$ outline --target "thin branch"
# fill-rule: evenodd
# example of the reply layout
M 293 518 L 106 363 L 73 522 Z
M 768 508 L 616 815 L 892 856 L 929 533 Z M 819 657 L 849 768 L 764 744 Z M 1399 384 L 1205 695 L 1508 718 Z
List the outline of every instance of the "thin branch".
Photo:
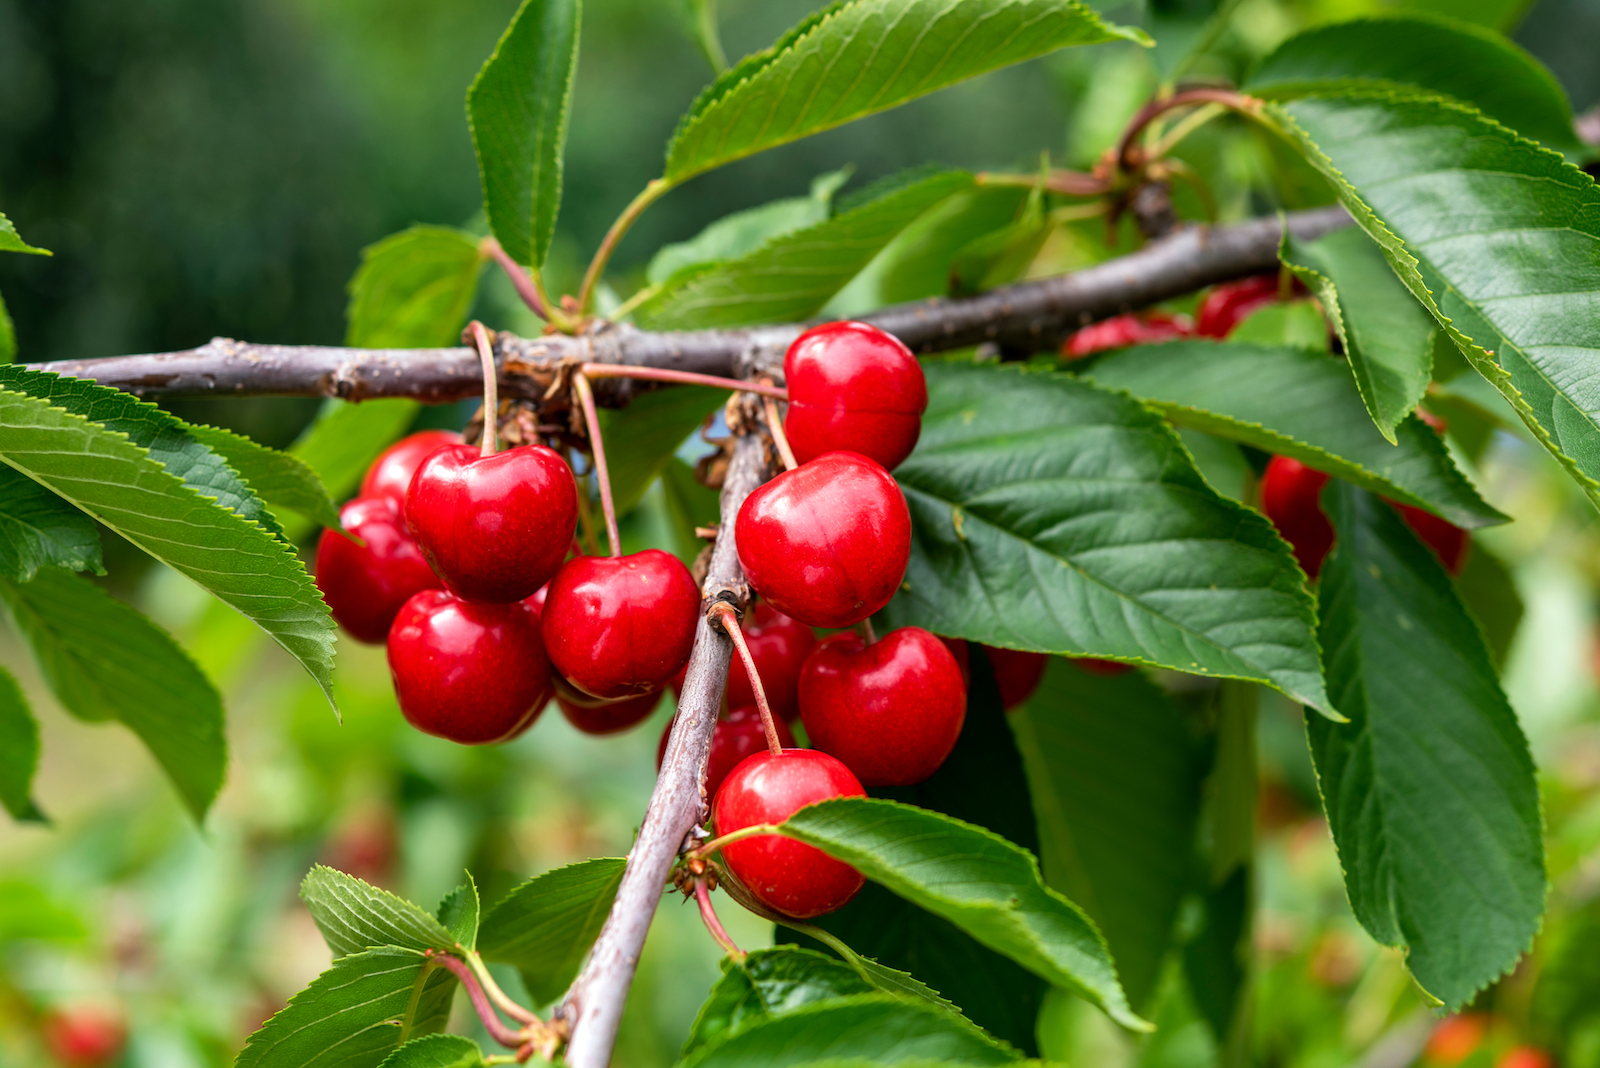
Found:
M 491 256 L 506 274 L 524 304 L 538 317 L 547 321 L 552 321 L 552 316 L 547 306 L 548 302 L 537 280 L 508 254 L 494 237 L 490 236 L 480 241 L 480 248 Z

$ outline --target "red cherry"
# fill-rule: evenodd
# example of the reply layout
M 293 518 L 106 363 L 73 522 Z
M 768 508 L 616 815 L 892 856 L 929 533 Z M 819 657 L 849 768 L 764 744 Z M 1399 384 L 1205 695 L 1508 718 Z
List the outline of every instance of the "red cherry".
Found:
M 543 446 L 523 446 L 482 458 L 477 446 L 455 445 L 435 450 L 418 468 L 406 495 L 405 517 L 430 563 L 451 591 L 468 600 L 499 603 L 522 601 L 552 578 L 568 554 L 577 522 L 577 488 L 569 468 L 556 452 Z
M 774 608 L 808 625 L 832 628 L 848 627 L 879 611 L 895 594 L 909 562 L 911 531 L 909 511 L 900 488 L 880 464 L 856 453 L 835 451 L 777 476 L 748 496 L 738 515 L 735 530 L 739 559 L 749 581 Z
M 363 497 L 385 496 L 393 498 L 397 503 L 403 503 L 406 491 L 417 469 L 426 457 L 441 447 L 461 443 L 461 434 L 443 430 L 426 430 L 404 437 L 384 451 L 369 468 L 362 481 L 359 495 Z
M 357 498 L 341 508 L 340 521 L 345 530 L 366 542 L 364 547 L 335 531 L 325 529 L 319 540 L 315 570 L 317 584 L 335 619 L 358 641 L 376 645 L 385 641 L 389 628 L 402 605 L 417 591 L 442 587 L 403 521 L 398 504 L 390 497 Z
M 1094 675 L 1106 677 L 1111 677 L 1123 674 L 1134 670 L 1134 665 L 1103 659 L 1083 657 L 1074 659 L 1073 663 L 1081 670 Z
M 842 321 L 816 326 L 797 337 L 785 355 L 784 369 L 789 405 L 783 425 L 796 458 L 803 463 L 829 452 L 850 451 L 870 457 L 890 470 L 904 460 L 915 448 L 928 398 L 923 371 L 910 350 L 894 336 L 865 323 Z
M 1496 1063 L 1495 1068 L 1554 1068 L 1555 1061 L 1549 1053 L 1531 1046 L 1522 1045 L 1514 1047 L 1506 1052 Z
M 1003 709 L 1009 711 L 1023 703 L 1037 690 L 1049 661 L 1049 655 L 1005 648 L 984 646 L 984 650 L 994 671 Z
M 1320 506 L 1320 494 L 1329 477 L 1289 457 L 1275 456 L 1268 463 L 1261 484 L 1262 510 L 1293 549 L 1295 556 L 1308 577 L 1315 579 L 1334 541 L 1335 531 Z
M 800 683 L 801 716 L 812 746 L 841 760 L 865 786 L 904 786 L 922 782 L 941 766 L 956 744 L 965 719 L 966 693 L 957 661 L 940 639 L 919 627 L 907 627 L 892 631 L 870 646 L 855 634 L 838 634 L 824 641 L 806 662 Z
M 1215 286 L 1203 298 L 1197 310 L 1196 333 L 1203 337 L 1224 338 L 1255 311 L 1278 300 L 1281 290 L 1279 275 L 1275 273 L 1255 276 L 1238 281 Z
M 105 1010 L 87 1006 L 63 1010 L 51 1010 L 43 1020 L 43 1036 L 52 1058 L 64 1068 L 102 1068 L 118 1059 L 126 1040 L 126 1028 L 121 1018 Z
M 659 691 L 688 660 L 702 597 L 687 568 L 676 557 L 656 549 L 622 557 L 576 557 L 565 564 L 550 585 L 541 628 L 553 666 L 574 686 L 596 698 L 615 699 Z
M 865 796 L 865 791 L 844 763 L 814 749 L 786 749 L 778 756 L 764 750 L 744 759 L 727 776 L 714 796 L 713 815 L 718 836 L 760 824 L 779 824 L 807 805 L 834 798 Z M 761 903 L 798 920 L 815 917 L 842 907 L 857 893 L 865 880 L 854 868 L 812 846 L 776 835 L 762 835 L 730 844 L 721 851 L 728 868 Z
M 582 692 L 561 676 L 553 673 L 552 678 L 556 701 L 564 716 L 573 726 L 583 733 L 600 736 L 618 733 L 637 725 L 653 713 L 661 698 L 661 691 L 655 691 L 618 700 L 601 700 Z
M 1398 508 L 1404 520 L 1426 545 L 1430 547 L 1451 575 L 1459 575 L 1464 564 L 1470 543 L 1468 532 L 1431 513 L 1419 508 L 1391 502 Z
M 779 612 L 764 602 L 758 602 L 742 630 L 773 715 L 791 721 L 799 715 L 798 688 L 802 667 L 818 642 L 810 627 Z M 736 653 L 729 669 L 725 691 L 725 701 L 729 708 L 755 704 L 755 697 L 741 659 Z
M 503 741 L 520 733 L 539 715 L 551 694 L 551 670 L 540 639 L 536 609 L 525 601 L 509 604 L 469 603 L 444 590 L 427 590 L 414 595 L 400 610 L 388 637 L 388 660 L 399 705 L 408 722 L 421 731 L 464 744 L 485 744 Z
M 752 704 L 732 708 L 716 722 L 711 742 L 706 774 L 705 795 L 714 798 L 717 790 L 733 768 L 750 755 L 767 749 L 767 741 L 757 708 Z M 795 748 L 795 741 L 789 726 L 781 719 L 774 719 L 774 726 L 781 745 L 786 749 Z M 665 726 L 658 746 L 657 767 L 661 766 L 675 718 Z
M 970 687 L 970 649 L 968 643 L 962 639 L 943 636 L 939 638 L 951 652 L 960 670 L 964 687 Z
M 1424 1063 L 1443 1065 L 1454 1065 L 1464 1060 L 1479 1048 L 1487 1032 L 1489 1021 L 1488 1014 L 1464 1013 L 1448 1017 L 1437 1024 L 1428 1038 L 1424 1052 Z
M 1190 336 L 1195 332 L 1188 318 L 1158 311 L 1120 315 L 1085 327 L 1073 333 L 1062 347 L 1062 353 L 1069 359 L 1079 359 L 1101 351 L 1141 344 L 1156 343 Z

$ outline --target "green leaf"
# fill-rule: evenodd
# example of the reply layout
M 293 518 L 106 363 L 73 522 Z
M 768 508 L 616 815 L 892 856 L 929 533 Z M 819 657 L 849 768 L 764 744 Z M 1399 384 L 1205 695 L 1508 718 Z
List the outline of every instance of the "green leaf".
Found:
M 333 499 L 341 500 L 353 493 L 370 465 L 384 449 L 409 429 L 421 407 L 417 401 L 395 398 L 371 400 L 356 405 L 334 398 L 326 401 L 317 418 L 290 447 L 289 452 L 306 463 L 320 479 Z
M 1321 577 L 1321 617 L 1330 688 L 1351 722 L 1336 725 L 1308 716 L 1308 738 L 1355 917 L 1377 941 L 1406 950 L 1408 967 L 1421 987 L 1453 1011 L 1514 966 L 1538 930 L 1546 889 L 1539 796 L 1527 743 L 1498 682 L 1480 631 L 1463 608 L 1442 566 L 1389 506 L 1352 487 L 1330 481 L 1323 502 L 1339 536 Z
M 1505 564 L 1476 542 L 1469 552 L 1455 583 L 1457 591 L 1470 614 L 1479 624 L 1496 665 L 1503 665 L 1525 611 L 1525 607 L 1513 577 Z
M 1331 182 L 1356 221 L 1380 245 L 1399 277 L 1431 312 L 1478 371 L 1509 399 L 1521 418 L 1600 506 L 1600 380 L 1588 373 L 1600 351 L 1600 192 L 1593 179 L 1560 158 L 1465 108 L 1436 99 L 1407 99 L 1388 94 L 1354 94 L 1345 98 L 1309 98 L 1269 107 L 1266 112 Z
M 1373 420 L 1388 441 L 1396 443 L 1395 427 L 1421 403 L 1432 375 L 1433 344 L 1437 328 L 1432 318 L 1389 269 L 1381 251 L 1359 228 L 1345 227 L 1312 242 L 1303 242 L 1286 233 L 1281 258 L 1318 296 L 1341 341 L 1362 398 Z
M 525 0 L 468 91 L 467 110 L 484 190 L 485 208 L 492 231 L 506 252 L 517 262 L 537 269 L 544 264 L 554 231 L 562 189 L 563 161 L 573 81 L 577 64 L 582 0 Z
M 634 319 L 643 327 L 660 330 L 720 327 L 801 320 L 817 312 L 903 229 L 942 200 L 973 185 L 972 175 L 961 171 L 943 171 L 901 186 L 816 224 L 769 240 L 748 254 L 704 270 L 693 270 L 680 275 L 636 309 Z
M 625 859 L 593 859 L 547 872 L 519 885 L 484 914 L 478 937 L 478 951 L 484 959 L 512 964 L 521 970 L 527 990 L 537 1005 L 554 1001 L 572 981 L 610 911 L 625 865 Z
M 363 250 L 361 264 L 349 284 L 346 344 L 355 347 L 386 348 L 441 347 L 459 344 L 461 327 L 472 305 L 485 257 L 476 238 L 460 230 L 434 226 L 416 226 L 389 236 Z
M 15 359 L 18 351 L 14 324 L 6 307 L 3 297 L 0 297 L 0 364 L 9 363 Z
M 75 942 L 83 940 L 88 934 L 83 920 L 73 911 L 59 903 L 33 883 L 17 880 L 0 881 L 0 941 L 33 940 L 47 940 L 61 942 Z
M 1506 517 L 1486 503 L 1455 466 L 1438 434 L 1414 415 L 1407 415 L 1396 427 L 1398 447 L 1385 441 L 1374 425 L 1344 363 L 1327 355 L 1293 348 L 1195 340 L 1128 349 L 1097 362 L 1088 373 L 1096 383 L 1132 393 L 1174 422 L 1295 459 L 1345 480 L 1407 504 L 1419 506 L 1467 529 L 1506 521 Z
M 1220 884 L 1207 887 L 1199 899 L 1199 927 L 1182 949 L 1182 967 L 1195 1008 L 1207 1023 L 1220 1046 L 1228 1043 L 1237 1033 L 1253 953 L 1250 938 L 1252 867 L 1240 865 Z
M 1042 838 L 1041 859 L 1047 882 L 1080 905 L 1104 934 L 1131 1005 L 1146 1007 L 1172 943 L 1179 903 L 1192 882 L 1194 844 L 1202 777 L 1195 744 L 1180 709 L 1151 681 L 1139 671 L 1105 678 L 1054 657 L 1036 694 L 1011 716 L 1027 766 Z
M 454 950 L 458 939 L 436 919 L 418 906 L 350 875 L 318 864 L 307 875 L 301 884 L 300 895 L 336 958 L 378 946 L 395 946 L 416 950 Z
M 917 450 L 894 472 L 908 500 L 914 526 L 910 567 L 889 615 L 896 622 L 1000 646 L 1142 662 L 1197 674 L 1262 680 L 1300 701 L 1336 715 L 1324 692 L 1311 601 L 1289 550 L 1262 516 L 1217 494 L 1205 483 L 1170 427 L 1140 403 L 1066 375 L 993 366 L 930 363 L 925 367 L 930 400 Z
M 813 1003 L 734 1033 L 720 1042 L 701 1048 L 681 1062 L 683 1068 L 742 1068 L 754 1064 L 776 1068 L 836 1060 L 869 1065 L 894 1065 L 936 1061 L 965 1065 L 1001 1065 L 1017 1062 L 1020 1056 L 957 1015 L 931 1006 L 912 1004 L 880 993 Z
M 707 543 L 695 533 L 695 528 L 716 525 L 720 516 L 719 493 L 699 483 L 692 467 L 675 456 L 670 456 L 661 471 L 663 499 L 671 524 L 676 554 L 689 567 Z
M 397 1048 L 382 1061 L 379 1068 L 480 1068 L 484 1062 L 484 1055 L 476 1042 L 461 1036 L 450 1034 L 433 1034 L 414 1039 Z
M 817 847 L 859 869 L 867 877 L 954 924 L 982 942 L 1056 985 L 1072 990 L 1100 1007 L 1117 1022 L 1135 1030 L 1149 1030 L 1149 1025 L 1130 1010 L 1102 936 L 1078 907 L 1043 884 L 1036 859 L 1025 850 L 986 830 L 941 814 L 882 799 L 844 798 L 806 807 L 782 824 L 779 833 Z
M 1042 196 L 1030 196 L 1024 211 L 1013 222 L 976 238 L 960 248 L 950 263 L 947 282 L 951 295 L 970 295 L 1016 281 L 1023 276 L 1055 228 L 1043 210 Z
M 43 815 L 33 801 L 31 795 L 32 780 L 37 768 L 40 747 L 38 726 L 26 699 L 14 677 L 7 671 L 0 667 L 0 802 L 16 821 L 44 821 Z
M 1570 105 L 1561 85 L 1539 61 L 1501 34 L 1449 17 L 1412 15 L 1358 19 L 1312 28 L 1286 40 L 1249 78 L 1244 88 L 1254 95 L 1279 100 L 1312 94 L 1391 88 L 1409 89 L 1448 97 L 1557 150 L 1578 151 Z
M 157 461 L 158 454 L 130 442 L 127 436 L 35 397 L 0 388 L 0 461 L 36 480 L 251 619 L 305 666 L 331 701 L 333 624 L 316 586 L 291 548 L 261 525 L 217 504 Z M 219 460 L 216 472 L 229 471 Z M 208 458 L 216 455 L 196 444 Z
M 292 509 L 326 527 L 339 529 L 338 511 L 317 473 L 299 457 L 261 445 L 248 438 L 230 431 L 206 425 L 188 424 L 188 431 L 195 439 L 223 458 L 249 485 L 258 496 L 269 503 Z
M 467 871 L 466 882 L 445 896 L 437 909 L 437 918 L 459 945 L 468 950 L 474 950 L 480 917 L 480 903 L 475 881 Z
M 23 241 L 18 234 L 13 223 L 6 217 L 4 213 L 0 213 L 0 252 L 12 252 L 50 256 L 54 254 L 50 251 L 30 245 Z
M 771 48 L 746 58 L 704 91 L 681 121 L 668 147 L 665 179 L 674 184 L 726 163 L 883 111 L 963 80 L 1065 47 L 1120 39 L 1146 41 L 1142 32 L 1105 23 L 1087 8 L 1070 0 L 972 0 L 954 5 L 943 0 L 842 0 L 798 24 Z
M 811 950 L 785 946 L 753 950 L 742 963 L 725 957 L 722 963 L 723 975 L 712 987 L 695 1020 L 682 1051 L 685 1057 L 700 1047 L 732 1033 L 815 1002 L 875 992 L 876 988 L 847 963 Z
M 701 50 L 715 74 L 719 74 L 726 70 L 728 65 L 721 41 L 718 23 L 717 0 L 680 0 L 691 35 Z
M 54 568 L 44 568 L 23 585 L 0 581 L 0 594 L 56 697 L 73 715 L 88 721 L 118 720 L 139 736 L 169 776 L 195 819 L 201 821 L 223 782 L 227 760 L 222 701 L 213 685 L 172 637 L 140 613 L 81 576 Z
M 8 467 L 0 466 L 0 577 L 22 582 L 28 581 L 40 567 L 53 566 L 75 571 L 93 571 L 103 575 L 100 538 L 93 520 L 32 479 Z
M 452 974 L 433 964 L 416 950 L 385 947 L 341 957 L 252 1035 L 234 1063 L 236 1068 L 377 1068 L 391 1052 L 415 1036 L 438 1032 L 446 1025 L 456 982 Z
M 602 439 L 605 443 L 614 502 L 618 514 L 622 516 L 636 507 L 648 488 L 685 439 L 728 399 L 728 391 L 709 387 L 691 386 L 643 391 L 634 395 L 626 409 L 600 409 Z

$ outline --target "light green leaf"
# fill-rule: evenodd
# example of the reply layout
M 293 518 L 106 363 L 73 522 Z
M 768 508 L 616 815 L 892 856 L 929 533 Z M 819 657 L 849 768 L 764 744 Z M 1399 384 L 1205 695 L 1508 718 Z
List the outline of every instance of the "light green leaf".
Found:
M 723 975 L 713 985 L 707 1001 L 701 1006 L 682 1051 L 684 1055 L 733 1033 L 816 1002 L 853 995 L 874 993 L 876 988 L 848 964 L 815 951 L 789 946 L 754 949 L 742 963 L 725 957 L 722 963 Z
M 1311 599 L 1287 547 L 1264 517 L 1212 491 L 1199 474 L 1172 429 L 1139 402 L 1066 375 L 983 365 L 931 363 L 925 366 L 930 398 L 917 450 L 895 472 L 914 518 L 911 561 L 900 595 L 889 605 L 892 622 L 1000 646 L 1140 662 L 1203 675 L 1257 679 L 1334 716 L 1323 687 Z
M 1486 503 L 1455 466 L 1438 434 L 1414 415 L 1407 415 L 1396 427 L 1398 447 L 1385 441 L 1375 426 L 1344 363 L 1327 355 L 1293 348 L 1197 340 L 1123 350 L 1099 361 L 1088 371 L 1095 383 L 1129 391 L 1173 422 L 1294 459 L 1401 502 L 1423 508 L 1468 529 L 1506 521 L 1506 517 Z
M 467 109 L 484 191 L 485 208 L 492 231 L 511 259 L 537 269 L 544 264 L 554 231 L 562 189 L 562 172 L 572 86 L 578 58 L 581 0 L 525 0 L 468 91 Z
M 376 1068 L 397 1048 L 414 1037 L 441 1031 L 447 1022 L 456 979 L 415 950 L 385 947 L 341 957 L 252 1035 L 234 1063 L 236 1068 Z
M 640 325 L 657 330 L 721 327 L 801 320 L 817 312 L 911 222 L 949 196 L 972 187 L 972 175 L 959 171 L 944 171 L 904 184 L 814 225 L 773 239 L 742 257 L 705 269 L 683 272 L 635 310 L 634 318 Z
M 319 477 L 334 500 L 341 500 L 355 491 L 367 469 L 380 453 L 410 428 L 421 406 L 417 401 L 395 398 L 371 400 L 356 405 L 334 398 L 326 401 L 317 418 L 290 447 L 289 452 L 303 461 Z
M 20 582 L 27 582 L 40 567 L 53 566 L 75 571 L 93 571 L 103 575 L 100 538 L 93 519 L 32 479 L 8 467 L 0 466 L 0 577 Z
M 466 872 L 466 882 L 445 896 L 437 910 L 438 921 L 444 926 L 456 942 L 468 950 L 474 950 L 480 916 L 480 902 L 475 882 L 470 872 Z
M 21 584 L 0 581 L 0 595 L 56 697 L 73 714 L 87 721 L 118 720 L 139 736 L 169 776 L 195 819 L 201 820 L 223 784 L 227 760 L 222 701 L 214 686 L 170 635 L 84 577 L 54 568 L 41 568 L 31 581 Z
M 1109 24 L 1074 0 L 972 0 L 953 4 L 943 0 L 841 0 L 797 25 L 771 48 L 746 58 L 704 91 L 681 121 L 668 147 L 665 179 L 674 184 L 720 165 L 883 111 L 963 80 L 1065 47 L 1121 39 L 1147 41 L 1142 32 Z
M 458 939 L 436 919 L 418 906 L 350 875 L 322 865 L 316 865 L 301 883 L 300 895 L 336 958 L 378 946 L 397 946 L 415 950 L 453 950 Z
M 1547 888 L 1538 789 L 1527 743 L 1500 686 L 1479 629 L 1463 608 L 1444 569 L 1393 509 L 1354 487 L 1331 481 L 1322 501 L 1339 535 L 1320 582 L 1322 637 L 1327 654 L 1329 686 L 1350 723 L 1332 724 L 1308 716 L 1309 741 L 1352 908 L 1367 931 L 1379 942 L 1405 949 L 1407 966 L 1421 987 L 1453 1011 L 1515 965 L 1539 928 Z
M 573 979 L 604 923 L 621 880 L 626 860 L 604 858 L 585 861 L 547 872 L 520 885 L 488 910 L 479 928 L 478 951 L 485 960 L 504 962 L 519 967 L 531 998 L 540 1005 L 557 999 Z
M 60 903 L 31 882 L 16 880 L 0 881 L 0 940 L 47 940 L 61 942 L 75 942 L 83 940 L 87 934 L 86 926 L 78 914 Z
M 676 555 L 689 567 L 707 543 L 695 533 L 695 528 L 716 525 L 720 516 L 719 493 L 697 482 L 693 469 L 681 459 L 674 456 L 668 458 L 661 471 L 662 497 L 670 522 Z
M 1540 62 L 1500 33 L 1448 17 L 1411 14 L 1401 16 L 1357 19 L 1315 27 L 1288 39 L 1248 79 L 1244 89 L 1256 96 L 1281 100 L 1317 93 L 1397 88 L 1449 97 L 1531 138 L 1559 150 L 1576 151 L 1580 147 L 1575 137 L 1570 104 L 1560 84 Z
M 1407 291 L 1387 265 L 1381 250 L 1357 227 L 1345 227 L 1312 242 L 1301 242 L 1286 232 L 1280 259 L 1316 293 L 1341 340 L 1362 398 L 1377 427 L 1392 444 L 1396 441 L 1394 428 L 1420 404 L 1431 380 L 1433 347 L 1437 328 L 1430 314 Z
M 1040 826 L 1041 858 L 1047 882 L 1081 906 L 1103 932 L 1131 1005 L 1146 1006 L 1172 942 L 1179 903 L 1192 881 L 1196 820 L 1200 807 L 1201 766 L 1182 712 L 1141 672 L 1105 677 L 1084 671 L 1063 658 L 1053 658 L 1038 691 L 1010 716 L 1027 766 Z
M 32 780 L 37 767 L 40 746 L 38 727 L 27 701 L 14 677 L 7 671 L 0 667 L 0 802 L 16 821 L 43 821 L 43 815 L 33 801 L 31 795 Z
M 355 347 L 382 348 L 443 347 L 458 344 L 462 325 L 470 309 L 486 258 L 474 236 L 459 230 L 434 226 L 416 226 L 389 236 L 363 250 L 361 264 L 349 284 L 346 344 Z
M 18 351 L 14 324 L 8 312 L 3 297 L 0 297 L 0 364 L 9 363 L 15 359 Z
M 1076 905 L 1043 884 L 1036 859 L 1025 850 L 984 829 L 938 813 L 876 798 L 843 798 L 803 808 L 779 828 L 784 835 L 815 846 L 857 868 L 865 876 L 944 919 L 1053 984 L 1075 991 L 1129 1029 L 1148 1030 L 1150 1026 L 1130 1010 L 1101 933 Z
M 635 394 L 625 409 L 600 409 L 601 432 L 606 449 L 613 496 L 618 515 L 632 511 L 683 441 L 729 398 L 729 391 L 708 387 L 690 386 L 648 390 Z
M 450 1034 L 434 1034 L 411 1040 L 393 1051 L 381 1063 L 379 1068 L 479 1068 L 484 1062 L 484 1055 L 476 1042 L 462 1036 Z
M 261 445 L 248 438 L 224 429 L 198 424 L 186 424 L 191 436 L 220 456 L 246 481 L 251 489 L 266 502 L 294 510 L 324 526 L 339 529 L 338 511 L 317 473 L 299 457 Z
M 30 245 L 23 241 L 16 230 L 14 225 L 4 213 L 0 213 L 0 252 L 12 252 L 50 256 L 54 254 L 50 251 Z
M 1589 373 L 1600 351 L 1600 192 L 1593 179 L 1560 158 L 1473 112 L 1441 100 L 1357 93 L 1342 98 L 1309 98 L 1267 107 L 1267 114 L 1331 182 L 1356 221 L 1381 247 L 1399 277 L 1432 313 L 1481 374 L 1509 399 L 1523 421 L 1600 506 L 1600 379 Z

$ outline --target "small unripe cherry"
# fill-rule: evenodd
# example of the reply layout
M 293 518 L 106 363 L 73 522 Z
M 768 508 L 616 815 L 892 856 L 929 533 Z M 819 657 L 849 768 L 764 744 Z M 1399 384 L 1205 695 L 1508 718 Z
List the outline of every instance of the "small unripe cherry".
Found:
M 803 623 L 828 628 L 848 627 L 869 617 L 886 605 L 898 588 L 909 562 L 911 535 L 910 512 L 899 486 L 880 464 L 856 453 L 835 451 L 782 473 L 750 494 L 738 513 L 735 530 L 739 559 L 750 582 L 774 608 Z
M 758 602 L 741 628 L 773 715 L 792 722 L 799 714 L 798 689 L 800 674 L 806 660 L 818 643 L 810 627 L 781 613 L 764 602 Z M 729 708 L 755 704 L 755 697 L 746 671 L 739 657 L 735 655 L 729 669 L 725 691 L 725 701 Z
M 657 691 L 617 700 L 602 700 L 582 692 L 557 673 L 552 674 L 556 702 L 564 717 L 579 731 L 590 735 L 603 736 L 622 732 L 638 724 L 651 715 L 660 701 L 661 693 Z
M 801 334 L 788 348 L 783 365 L 789 405 L 783 425 L 796 459 L 802 463 L 833 451 L 850 451 L 865 455 L 892 470 L 914 450 L 928 398 L 924 374 L 912 352 L 894 336 L 865 323 L 842 321 L 823 324 Z
M 1143 344 L 1150 344 L 1192 336 L 1194 329 L 1188 318 L 1157 311 L 1147 311 L 1116 316 L 1084 327 L 1073 333 L 1062 347 L 1062 354 L 1069 360 L 1080 359 L 1098 352 Z
M 743 760 L 727 776 L 716 793 L 712 808 L 715 833 L 722 836 L 751 826 L 780 824 L 806 805 L 835 798 L 865 796 L 865 791 L 846 766 L 836 759 L 814 749 L 785 749 L 778 756 L 763 750 Z M 778 835 L 764 834 L 727 845 L 721 850 L 724 863 L 757 900 L 777 911 L 797 919 L 811 918 L 839 909 L 857 893 L 865 881 L 857 870 L 812 846 Z
M 571 684 L 592 697 L 612 700 L 655 692 L 665 687 L 688 659 L 700 610 L 701 594 L 687 568 L 675 557 L 657 549 L 620 557 L 576 557 L 566 563 L 551 582 L 543 612 L 541 630 L 553 666 Z
M 1048 654 L 996 647 L 984 646 L 984 651 L 988 658 L 994 673 L 1003 709 L 1009 711 L 1027 701 L 1037 689 L 1049 662 Z
M 758 710 L 754 704 L 733 707 L 717 720 L 710 745 L 704 789 L 706 797 L 715 797 L 718 788 L 735 766 L 752 754 L 767 750 L 768 744 Z M 795 748 L 795 739 L 787 723 L 780 719 L 774 719 L 774 727 L 781 746 L 786 749 Z M 676 721 L 675 717 L 664 727 L 658 747 L 657 768 L 661 767 L 672 729 Z
M 335 620 L 356 640 L 371 644 L 384 643 L 395 616 L 410 597 L 421 590 L 441 588 L 442 583 L 429 566 L 421 550 L 404 523 L 398 504 L 390 496 L 354 499 L 341 509 L 340 520 L 344 530 L 365 542 L 363 546 L 334 530 L 324 530 L 319 540 L 315 571 L 317 584 Z
M 425 430 L 404 437 L 385 450 L 369 467 L 361 483 L 359 497 L 386 496 L 403 505 L 404 497 L 416 470 L 430 454 L 442 447 L 462 443 L 460 434 L 444 430 Z

